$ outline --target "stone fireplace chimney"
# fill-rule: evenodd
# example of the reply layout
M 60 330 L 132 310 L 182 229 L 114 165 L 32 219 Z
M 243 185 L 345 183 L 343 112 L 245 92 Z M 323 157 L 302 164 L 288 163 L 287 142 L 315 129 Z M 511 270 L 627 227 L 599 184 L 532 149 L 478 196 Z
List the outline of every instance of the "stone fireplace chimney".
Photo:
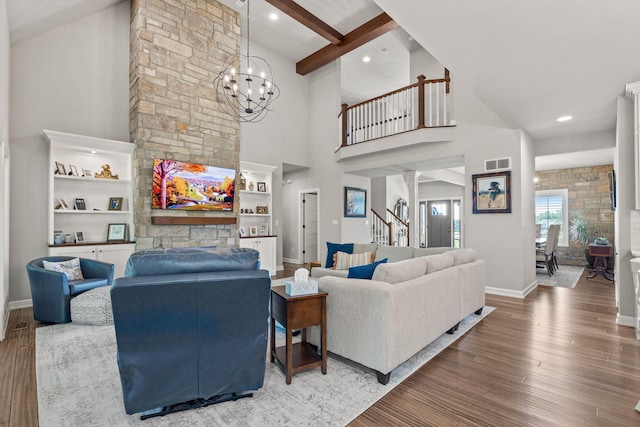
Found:
M 238 234 L 236 223 L 238 202 L 234 213 L 194 212 L 190 211 L 170 212 L 151 208 L 153 159 L 160 158 L 212 165 L 238 170 L 240 143 L 240 124 L 218 109 L 213 82 L 225 58 L 239 51 L 240 33 L 240 21 L 238 13 L 214 0 L 131 0 L 130 52 L 130 138 L 136 145 L 134 161 L 135 189 L 135 217 L 137 250 L 150 249 L 158 246 L 169 247 L 224 245 L 236 245 Z M 171 225 L 159 225 L 160 221 Z

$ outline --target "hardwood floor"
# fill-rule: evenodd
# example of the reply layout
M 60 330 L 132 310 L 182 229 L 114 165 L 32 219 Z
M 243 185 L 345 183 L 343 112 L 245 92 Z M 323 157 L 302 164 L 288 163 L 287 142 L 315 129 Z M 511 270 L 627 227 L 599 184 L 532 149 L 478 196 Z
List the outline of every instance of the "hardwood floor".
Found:
M 640 414 L 633 410 L 640 397 L 640 344 L 632 328 L 617 326 L 613 284 L 600 278 L 588 281 L 583 277 L 575 289 L 568 289 L 540 286 L 524 300 L 487 295 L 487 304 L 497 308 L 493 313 L 353 421 L 350 426 L 409 425 L 468 426 L 472 425 L 523 426 L 587 426 L 592 425 L 623 426 L 640 425 Z M 6 339 L 0 343 L 0 426 L 38 426 L 35 369 L 35 330 L 39 325 L 33 320 L 31 308 L 11 311 Z M 299 265 L 288 265 L 276 277 L 290 277 Z

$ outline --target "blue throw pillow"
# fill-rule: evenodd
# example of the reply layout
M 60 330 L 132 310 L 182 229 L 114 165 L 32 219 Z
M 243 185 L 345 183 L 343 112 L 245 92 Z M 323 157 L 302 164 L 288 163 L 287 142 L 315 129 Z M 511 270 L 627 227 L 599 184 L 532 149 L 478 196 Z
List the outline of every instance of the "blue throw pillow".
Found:
M 349 268 L 348 273 L 348 278 L 371 279 L 377 266 L 382 263 L 386 263 L 388 259 L 384 257 L 384 259 L 377 261 L 373 263 Z
M 325 265 L 325 268 L 331 268 L 334 262 L 333 259 L 333 255 L 338 251 L 347 253 L 352 255 L 354 243 L 351 243 L 342 244 L 327 242 L 327 257 Z

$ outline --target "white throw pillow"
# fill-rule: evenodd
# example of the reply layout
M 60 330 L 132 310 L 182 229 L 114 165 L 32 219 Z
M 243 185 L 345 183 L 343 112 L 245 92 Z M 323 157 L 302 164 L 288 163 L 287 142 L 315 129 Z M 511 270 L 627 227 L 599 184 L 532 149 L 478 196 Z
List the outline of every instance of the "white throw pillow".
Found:
M 366 252 L 353 254 L 349 254 L 344 252 L 338 251 L 334 256 L 334 262 L 333 269 L 340 270 L 345 270 L 351 267 L 359 266 L 368 264 L 372 263 L 375 255 L 373 252 Z
M 79 280 L 84 280 L 80 266 L 80 262 L 79 258 L 74 258 L 66 261 L 58 262 L 43 261 L 43 265 L 46 270 L 54 271 L 62 273 L 66 275 L 68 281 Z

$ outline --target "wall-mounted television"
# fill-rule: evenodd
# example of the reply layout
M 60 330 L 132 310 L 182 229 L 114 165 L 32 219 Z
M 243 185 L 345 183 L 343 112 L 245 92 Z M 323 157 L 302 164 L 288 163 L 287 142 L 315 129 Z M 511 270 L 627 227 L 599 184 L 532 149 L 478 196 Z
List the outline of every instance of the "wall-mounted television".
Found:
M 154 159 L 152 199 L 152 209 L 171 209 L 217 211 L 233 211 L 235 184 L 235 169 L 231 169 L 166 159 Z

